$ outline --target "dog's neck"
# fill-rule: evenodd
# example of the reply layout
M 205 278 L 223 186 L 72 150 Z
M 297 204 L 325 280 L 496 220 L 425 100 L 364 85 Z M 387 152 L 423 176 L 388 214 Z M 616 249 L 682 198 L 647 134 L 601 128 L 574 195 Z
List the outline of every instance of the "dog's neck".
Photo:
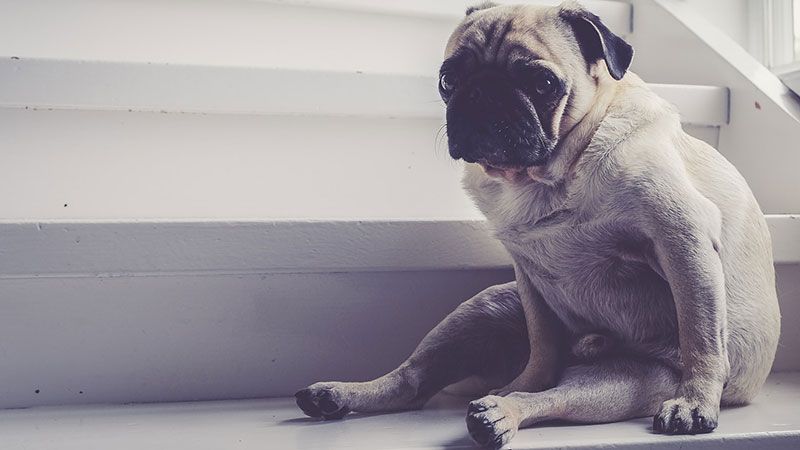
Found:
M 621 84 L 631 81 L 636 82 L 641 80 L 633 73 L 628 73 L 624 79 L 620 81 L 613 80 L 609 75 L 597 76 L 597 88 L 589 110 L 584 115 L 560 140 L 553 159 L 545 165 L 528 168 L 527 173 L 531 180 L 551 186 L 559 183 L 569 176 L 580 156 L 589 144 L 595 132 L 599 127 L 609 108 L 614 102 L 619 92 Z

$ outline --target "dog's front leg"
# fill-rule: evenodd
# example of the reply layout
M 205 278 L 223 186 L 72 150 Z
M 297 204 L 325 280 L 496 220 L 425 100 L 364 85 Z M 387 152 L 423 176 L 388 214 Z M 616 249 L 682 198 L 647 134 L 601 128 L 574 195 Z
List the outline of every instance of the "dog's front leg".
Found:
M 556 384 L 561 368 L 561 361 L 559 349 L 559 336 L 561 325 L 529 278 L 516 262 L 514 266 L 517 286 L 524 312 L 530 346 L 530 355 L 527 365 L 519 375 L 511 382 L 502 388 L 491 391 L 495 395 L 506 395 L 512 392 L 537 392 L 551 388 Z
M 654 214 L 659 217 L 651 235 L 658 264 L 672 291 L 677 317 L 679 342 L 682 361 L 682 378 L 675 398 L 665 402 L 654 418 L 653 431 L 674 434 L 689 434 L 709 432 L 716 428 L 722 391 L 730 369 L 726 348 L 726 296 L 723 270 L 719 252 L 719 222 L 714 219 L 708 220 L 696 219 L 703 214 L 680 214 L 680 208 Z

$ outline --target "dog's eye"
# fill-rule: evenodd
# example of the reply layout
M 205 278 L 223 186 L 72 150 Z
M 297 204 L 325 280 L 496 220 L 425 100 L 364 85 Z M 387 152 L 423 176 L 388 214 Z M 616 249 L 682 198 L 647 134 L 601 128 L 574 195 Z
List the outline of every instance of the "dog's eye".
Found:
M 556 81 L 552 73 L 545 71 L 541 71 L 535 78 L 533 87 L 537 94 L 541 96 L 548 96 L 552 94 L 555 90 L 556 86 Z
M 454 91 L 456 87 L 456 77 L 450 74 L 444 73 L 440 75 L 439 83 L 442 93 L 446 95 L 450 95 Z

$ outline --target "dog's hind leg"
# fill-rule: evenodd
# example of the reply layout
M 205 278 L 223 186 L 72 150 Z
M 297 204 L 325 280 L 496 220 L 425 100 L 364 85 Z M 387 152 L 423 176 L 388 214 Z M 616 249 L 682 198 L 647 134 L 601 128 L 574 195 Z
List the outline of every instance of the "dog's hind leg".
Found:
M 658 411 L 664 401 L 674 396 L 678 385 L 679 377 L 678 373 L 660 362 L 619 357 L 610 358 L 592 363 L 568 367 L 555 388 L 536 393 L 515 392 L 504 397 L 489 395 L 470 403 L 467 415 L 467 427 L 472 438 L 481 445 L 498 448 L 509 442 L 519 428 L 527 427 L 542 421 L 556 419 L 580 423 L 605 423 L 652 415 Z
M 480 376 L 494 387 L 501 386 L 513 379 L 521 371 L 528 359 L 529 347 L 524 316 L 516 286 L 513 282 L 486 289 L 458 307 L 425 336 L 411 356 L 396 369 L 377 379 L 365 382 L 323 382 L 314 384 L 296 394 L 297 405 L 309 416 L 330 419 L 340 418 L 349 412 L 383 412 L 418 408 L 444 387 L 472 376 Z

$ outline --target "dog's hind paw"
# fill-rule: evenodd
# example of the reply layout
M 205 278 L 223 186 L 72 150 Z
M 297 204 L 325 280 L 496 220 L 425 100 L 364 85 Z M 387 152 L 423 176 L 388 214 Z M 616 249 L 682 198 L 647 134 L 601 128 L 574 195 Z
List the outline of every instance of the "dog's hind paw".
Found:
M 299 408 L 308 416 L 328 420 L 340 419 L 350 412 L 348 408 L 337 393 L 335 383 L 315 383 L 307 388 L 298 391 L 295 395 L 296 402 Z

